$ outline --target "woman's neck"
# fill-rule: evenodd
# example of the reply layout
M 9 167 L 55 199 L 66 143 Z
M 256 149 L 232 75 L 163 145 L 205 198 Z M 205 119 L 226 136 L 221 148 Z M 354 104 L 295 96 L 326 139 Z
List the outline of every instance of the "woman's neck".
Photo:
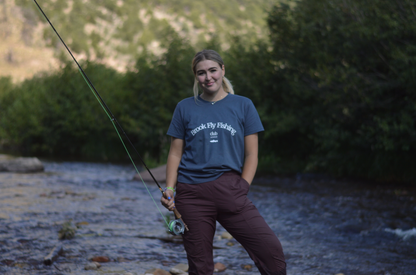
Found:
M 203 92 L 200 96 L 203 100 L 211 102 L 215 102 L 220 100 L 224 98 L 228 93 L 223 90 L 221 90 L 214 94 L 207 93 Z

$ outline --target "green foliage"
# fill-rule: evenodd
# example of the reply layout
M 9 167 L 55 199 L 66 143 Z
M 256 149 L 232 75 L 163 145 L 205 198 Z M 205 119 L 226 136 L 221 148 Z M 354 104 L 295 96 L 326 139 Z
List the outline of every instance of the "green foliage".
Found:
M 192 95 L 193 76 L 190 63 L 195 52 L 191 46 L 185 41 L 179 38 L 176 33 L 167 31 L 163 43 L 168 48 L 167 52 L 160 56 L 155 56 L 151 54 L 144 54 L 139 57 L 136 65 L 137 73 L 131 72 L 126 74 L 125 87 L 129 92 L 130 98 L 126 101 L 134 102 L 134 107 L 124 111 L 122 115 L 122 121 L 132 135 L 135 136 L 135 145 L 139 148 L 144 148 L 149 155 L 159 161 L 165 161 L 167 155 L 167 151 L 170 141 L 166 135 L 172 114 L 178 102 L 184 98 Z
M 247 38 L 238 35 L 228 36 L 229 49 L 223 50 L 223 39 L 219 32 L 212 35 L 211 41 L 199 40 L 197 49 L 210 48 L 219 51 L 225 62 L 226 74 L 233 84 L 236 93 L 251 98 L 259 112 L 266 130 L 260 137 L 259 173 L 323 172 L 341 176 L 353 176 L 386 180 L 416 180 L 415 160 L 416 146 L 416 70 L 414 65 L 416 60 L 416 4 L 410 1 L 366 0 L 331 1 L 327 0 L 304 0 L 276 5 L 269 13 L 270 40 L 264 39 L 248 42 Z M 111 123 L 101 109 L 77 70 L 66 63 L 60 72 L 38 76 L 14 86 L 10 79 L 0 78 L 0 145 L 4 148 L 16 148 L 29 154 L 93 157 L 103 159 L 120 159 L 126 156 Z M 175 105 L 185 97 L 192 96 L 193 77 L 190 65 L 196 50 L 165 21 L 150 18 L 146 30 L 136 36 L 134 44 L 123 48 L 127 53 L 145 40 L 158 38 L 164 51 L 159 57 L 153 54 L 146 48 L 137 56 L 135 69 L 123 75 L 102 65 L 87 62 L 82 66 L 142 156 L 154 165 L 165 162 L 169 141 L 166 134 Z M 172 12 L 182 12 L 189 17 L 195 11 L 208 5 L 220 19 L 233 25 L 235 20 L 222 15 L 215 3 L 184 2 L 184 11 L 175 8 L 178 1 L 156 1 Z M 124 13 L 123 9 L 129 5 L 150 5 L 146 2 L 125 1 L 121 7 L 101 1 L 119 15 Z M 131 24 L 141 25 L 133 19 L 120 27 L 130 35 L 118 37 L 125 40 L 135 32 Z M 221 9 L 230 11 L 236 2 L 231 1 L 229 5 L 224 3 Z M 94 45 L 98 45 L 102 38 L 100 33 L 96 33 Z M 98 15 L 105 19 L 107 15 L 96 10 Z M 248 3 L 239 0 L 242 6 Z
M 10 77 L 0 77 L 0 96 L 5 94 L 9 92 L 10 92 L 13 87 L 12 78 Z
M 77 69 L 71 63 L 67 63 L 59 72 L 53 74 L 39 75 L 14 87 L 8 79 L 0 79 L 0 87 L 9 87 L 0 96 L 0 106 L 4 106 L 0 120 L 0 139 L 3 149 L 12 149 L 24 154 L 29 154 L 70 157 L 80 157 L 107 160 L 122 160 L 128 158 L 112 124 Z M 187 42 L 179 38 L 175 32 L 166 29 L 162 43 L 168 49 L 161 57 L 145 53 L 138 58 L 135 72 L 129 72 L 123 75 L 102 65 L 87 62 L 81 65 L 96 89 L 141 155 L 155 165 L 165 162 L 170 141 L 166 134 L 174 108 L 181 99 L 192 95 L 193 76 L 189 65 L 195 52 Z M 129 151 L 133 152 L 123 133 L 118 129 Z
M 324 0 L 299 1 L 296 6 L 278 5 L 270 12 L 269 21 L 274 52 L 275 76 L 280 82 L 277 87 L 264 94 L 273 105 L 267 106 L 267 113 L 276 120 L 276 130 L 270 138 L 275 140 L 274 153 L 285 147 L 292 151 L 296 159 L 306 161 L 306 170 L 331 172 L 338 175 L 349 175 L 388 179 L 411 179 L 416 177 L 415 162 L 411 157 L 416 151 L 416 131 L 415 127 L 416 109 L 416 71 L 414 67 L 416 55 L 416 30 L 415 17 L 416 4 L 409 1 L 395 1 L 381 0 L 373 1 L 353 0 L 340 2 Z
M 2 112 L 0 123 L 2 130 L 1 137 L 6 148 L 13 148 L 25 154 L 34 154 L 60 156 L 78 156 L 106 158 L 110 155 L 114 157 L 114 150 L 113 145 L 117 138 L 109 120 L 105 116 L 99 105 L 83 80 L 77 69 L 73 68 L 72 64 L 66 64 L 62 71 L 55 74 L 38 76 L 17 85 L 12 91 L 1 97 L 0 104 L 6 107 Z M 91 80 L 97 82 L 97 89 L 103 88 L 103 96 L 111 103 L 114 99 L 115 93 L 120 85 L 119 80 L 121 79 L 116 72 L 101 65 L 86 64 L 86 72 L 91 71 Z

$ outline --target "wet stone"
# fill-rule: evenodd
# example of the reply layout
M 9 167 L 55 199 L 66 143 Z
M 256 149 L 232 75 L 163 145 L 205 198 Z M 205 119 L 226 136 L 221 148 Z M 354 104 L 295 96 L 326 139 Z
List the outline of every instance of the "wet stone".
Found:
M 224 239 L 230 240 L 234 238 L 233 237 L 230 233 L 226 232 L 224 232 L 223 234 L 222 232 L 221 238 Z
M 240 266 L 245 270 L 250 271 L 251 271 L 253 267 L 251 264 L 247 264 L 245 265 Z
M 77 230 L 77 226 L 73 225 L 72 221 L 68 221 L 68 222 L 63 223 L 62 227 L 59 231 L 59 236 L 58 234 L 59 239 L 71 239 L 74 237 Z
M 183 274 L 188 274 L 188 273 L 179 269 L 173 268 L 172 268 L 168 271 L 172 274 L 178 275 L 182 274 L 185 275 Z
M 121 263 L 122 262 L 130 262 L 130 260 L 122 257 L 117 257 L 116 261 Z
M 110 258 L 105 256 L 94 256 L 91 260 L 94 262 L 101 263 L 110 262 Z
M 97 262 L 89 262 L 91 263 L 87 263 L 84 268 L 86 270 L 96 270 L 100 267 L 102 266 Z
M 188 274 L 187 272 L 189 268 L 190 267 L 186 264 L 177 264 L 176 266 L 172 267 L 169 271 L 170 273 L 175 274 Z
M 226 270 L 228 268 L 222 263 L 218 263 L 220 262 L 216 263 L 215 262 L 214 268 L 214 272 L 222 272 Z
M 40 172 L 44 171 L 44 166 L 41 161 L 37 158 L 33 157 L 16 157 L 5 155 L 0 154 L 0 172 L 6 172 L 27 173 Z
M 145 275 L 171 275 L 171 273 L 162 269 L 158 268 L 154 268 L 147 270 L 145 273 Z
M 13 260 L 5 259 L 6 260 L 2 260 L 1 263 L 7 266 L 11 266 L 14 262 Z

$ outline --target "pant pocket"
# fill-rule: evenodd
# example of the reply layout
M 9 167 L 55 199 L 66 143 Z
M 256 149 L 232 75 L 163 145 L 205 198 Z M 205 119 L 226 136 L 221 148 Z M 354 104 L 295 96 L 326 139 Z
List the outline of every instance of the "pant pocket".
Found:
M 249 191 L 250 185 L 245 179 L 241 177 L 241 186 L 243 186 L 245 188 L 246 192 L 245 194 L 247 195 Z
M 246 205 L 248 199 L 247 196 L 249 189 L 249 185 L 247 181 L 245 180 L 240 176 L 236 176 L 236 177 L 233 181 L 230 187 L 230 192 L 231 190 L 232 194 L 231 198 L 233 199 L 235 207 L 235 212 L 241 212 L 242 208 Z

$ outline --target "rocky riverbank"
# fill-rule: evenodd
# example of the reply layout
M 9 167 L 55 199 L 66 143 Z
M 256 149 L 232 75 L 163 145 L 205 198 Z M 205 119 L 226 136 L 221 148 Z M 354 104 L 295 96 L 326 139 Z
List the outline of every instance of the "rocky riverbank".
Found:
M 44 162 L 45 172 L 32 174 L 0 173 L 0 274 L 128 274 L 141 275 L 151 271 L 156 274 L 167 274 L 179 264 L 186 264 L 186 256 L 179 238 L 174 238 L 167 233 L 165 217 L 172 218 L 169 212 L 161 208 L 159 203 L 160 191 L 150 182 L 146 187 L 139 181 L 133 180 L 134 170 L 129 166 L 74 162 Z M 295 179 L 256 179 L 250 190 L 249 197 L 253 201 L 282 242 L 288 265 L 288 274 L 343 274 L 347 275 L 392 274 L 413 274 L 416 269 L 416 238 L 413 230 L 416 226 L 416 192 L 412 187 L 396 185 L 383 186 L 353 182 L 299 177 Z M 222 263 L 225 270 L 217 274 L 260 274 L 242 247 L 233 239 L 228 239 L 223 228 L 218 224 L 214 250 L 215 262 Z M 44 258 L 60 244 L 63 249 L 50 265 L 44 264 Z M 59 240 L 64 225 L 71 225 L 74 230 L 73 238 Z

